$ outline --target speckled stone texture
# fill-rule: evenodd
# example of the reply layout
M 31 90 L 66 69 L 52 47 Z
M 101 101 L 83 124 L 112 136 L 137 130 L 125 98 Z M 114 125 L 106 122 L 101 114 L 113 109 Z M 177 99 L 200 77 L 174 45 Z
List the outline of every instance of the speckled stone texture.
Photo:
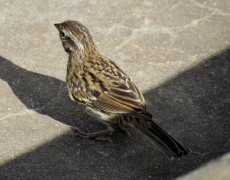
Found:
M 228 152 L 230 148 L 230 41 L 230 0 L 224 0 L 186 0 L 182 1 L 174 0 L 146 0 L 140 1 L 134 0 L 98 1 L 100 0 L 48 1 L 44 0 L 36 1 L 29 0 L 25 1 L 20 0 L 14 1 L 1 0 L 0 5 L 0 141 L 0 179 L 169 179 L 173 179 L 185 175 Z M 89 28 L 101 53 L 115 61 L 129 75 L 144 94 L 148 103 L 148 109 L 153 115 L 156 122 L 180 142 L 193 150 L 190 155 L 179 160 L 170 160 L 153 144 L 140 133 L 133 129 L 129 129 L 131 136 L 127 137 L 121 134 L 117 133 L 112 136 L 113 143 L 93 141 L 82 139 L 75 136 L 69 127 L 74 125 L 86 131 L 100 130 L 105 127 L 84 112 L 80 106 L 70 100 L 67 94 L 65 83 L 67 56 L 63 49 L 56 28 L 52 25 L 69 19 L 79 21 Z M 229 168 L 229 163 L 225 163 L 224 167 Z

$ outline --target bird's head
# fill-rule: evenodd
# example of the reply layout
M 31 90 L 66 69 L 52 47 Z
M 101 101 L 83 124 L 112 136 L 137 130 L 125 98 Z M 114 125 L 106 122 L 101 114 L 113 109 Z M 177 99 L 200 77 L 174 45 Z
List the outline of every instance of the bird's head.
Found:
M 92 38 L 88 30 L 85 26 L 80 23 L 76 21 L 72 21 L 68 20 L 58 24 L 54 24 L 57 29 L 58 29 L 63 46 L 65 50 L 68 54 L 71 54 L 73 52 L 88 52 L 95 51 L 96 47 L 95 46 Z

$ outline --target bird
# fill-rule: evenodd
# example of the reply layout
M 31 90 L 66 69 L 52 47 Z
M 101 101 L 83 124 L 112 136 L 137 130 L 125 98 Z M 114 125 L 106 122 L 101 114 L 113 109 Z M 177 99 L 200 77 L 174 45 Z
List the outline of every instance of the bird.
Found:
M 190 153 L 190 150 L 178 142 L 153 121 L 152 114 L 146 110 L 146 101 L 143 95 L 134 83 L 123 70 L 121 70 L 117 64 L 108 58 L 100 54 L 88 29 L 81 22 L 70 20 L 68 20 L 61 23 L 54 24 L 58 31 L 64 49 L 68 55 L 68 59 L 66 77 L 66 81 L 69 97 L 83 106 L 86 111 L 108 127 L 107 129 L 96 132 L 86 133 L 75 127 L 73 128 L 79 136 L 90 139 L 94 139 L 111 135 L 117 128 L 123 132 L 127 133 L 127 127 L 133 127 L 137 129 L 158 145 L 166 154 L 170 159 L 177 159 Z

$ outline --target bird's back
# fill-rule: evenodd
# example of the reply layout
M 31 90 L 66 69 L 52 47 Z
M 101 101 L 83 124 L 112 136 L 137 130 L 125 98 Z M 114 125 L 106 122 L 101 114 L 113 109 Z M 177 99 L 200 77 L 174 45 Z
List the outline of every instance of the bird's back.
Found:
M 67 73 L 67 78 L 69 78 L 71 83 L 69 83 L 71 94 L 73 98 L 81 102 L 82 101 L 86 102 L 88 106 L 93 106 L 98 109 L 105 112 L 112 113 L 127 113 L 135 111 L 142 111 L 146 109 L 146 102 L 143 96 L 136 86 L 124 72 L 113 62 L 107 58 L 98 54 L 98 56 L 88 57 L 81 61 L 84 63 L 76 65 L 76 63 L 69 61 L 70 66 L 77 66 L 72 68 L 78 71 L 71 71 Z M 71 70 L 71 67 L 67 68 Z

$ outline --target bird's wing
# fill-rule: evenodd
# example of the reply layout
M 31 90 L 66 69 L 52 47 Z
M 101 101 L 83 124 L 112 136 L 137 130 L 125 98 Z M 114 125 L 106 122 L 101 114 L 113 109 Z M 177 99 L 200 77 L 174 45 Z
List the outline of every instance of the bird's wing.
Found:
M 146 102 L 143 96 L 132 81 L 131 81 L 129 77 L 116 66 L 116 64 L 110 61 L 104 61 L 102 66 L 101 63 L 97 68 L 94 62 L 94 67 L 91 66 L 84 69 L 84 73 L 81 78 L 81 81 L 85 81 L 81 84 L 85 84 L 81 91 L 78 90 L 79 88 L 75 91 L 72 91 L 73 96 L 78 100 L 82 101 L 86 104 L 105 113 L 127 113 L 145 111 L 146 107 Z
M 100 94 L 97 99 L 94 103 L 95 108 L 99 109 L 106 112 L 115 113 L 129 113 L 129 112 L 145 110 L 146 108 L 146 104 L 144 99 L 142 95 L 133 83 L 133 82 L 129 80 L 125 83 L 120 80 L 120 81 L 110 83 L 108 90 Z
M 91 90 L 92 94 L 97 94 L 96 98 L 92 101 L 92 103 L 93 107 L 97 109 L 106 113 L 127 113 L 134 112 L 145 111 L 146 107 L 146 102 L 143 96 L 136 86 L 135 85 L 126 74 L 125 74 L 121 71 L 119 72 L 115 75 L 111 73 L 102 73 L 92 72 L 88 71 L 89 75 L 87 77 L 91 76 L 94 82 L 94 86 L 91 86 Z M 97 74 L 97 76 L 93 78 L 93 74 Z M 95 93 L 95 91 L 97 92 L 99 93 Z

